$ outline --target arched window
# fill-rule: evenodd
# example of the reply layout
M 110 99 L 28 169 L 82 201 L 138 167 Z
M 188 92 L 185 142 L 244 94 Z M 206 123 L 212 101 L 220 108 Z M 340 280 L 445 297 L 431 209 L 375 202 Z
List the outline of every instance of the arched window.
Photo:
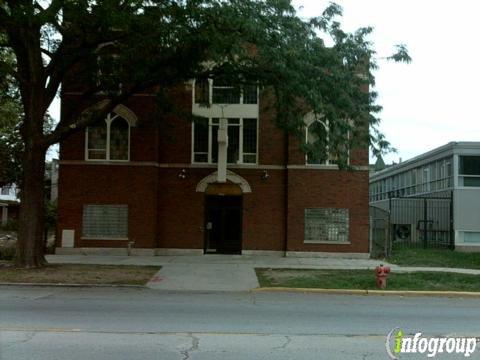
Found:
M 315 120 L 306 126 L 306 134 L 307 154 L 306 156 L 307 164 L 328 164 L 329 159 L 328 152 L 328 120 L 326 123 L 320 120 Z
M 114 112 L 109 114 L 108 114 L 104 122 L 88 127 L 86 131 L 86 159 L 90 160 L 125 161 L 129 161 L 130 133 L 130 124 L 125 118 Z
M 87 128 L 87 160 L 105 160 L 107 155 L 107 126 L 105 122 L 104 122 L 93 125 Z
M 111 120 L 110 129 L 110 160 L 129 160 L 129 124 L 124 118 L 117 116 Z
M 344 142 L 336 145 L 332 144 L 330 137 L 334 130 L 328 120 L 311 112 L 304 117 L 305 129 L 306 157 L 306 164 L 311 165 L 339 165 L 339 152 L 346 153 L 348 162 L 349 150 L 348 139 L 350 135 L 349 131 Z

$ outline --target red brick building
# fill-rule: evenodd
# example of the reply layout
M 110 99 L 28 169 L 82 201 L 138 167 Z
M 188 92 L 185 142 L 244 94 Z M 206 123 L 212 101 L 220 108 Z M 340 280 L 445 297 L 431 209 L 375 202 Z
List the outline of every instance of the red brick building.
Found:
M 249 254 L 271 252 L 334 252 L 366 255 L 369 251 L 368 228 L 368 149 L 351 149 L 349 161 L 354 171 L 339 170 L 332 155 L 329 160 L 308 159 L 300 149 L 298 139 L 293 136 L 286 137 L 283 131 L 275 126 L 273 110 L 256 86 L 245 87 L 241 91 L 208 81 L 179 88 L 172 96 L 185 108 L 204 118 L 193 122 L 172 116 L 157 122 L 154 95 L 137 94 L 109 115 L 104 123 L 73 135 L 61 143 L 59 177 L 59 196 L 58 253 L 82 251 L 95 254 L 105 248 L 119 248 L 118 253 L 124 253 L 128 247 L 134 253 L 156 254 L 223 253 Z M 217 162 L 219 155 L 218 135 L 220 124 L 226 118 L 228 139 L 227 158 L 227 182 L 218 183 Z M 329 127 L 311 116 L 305 116 L 306 141 L 317 141 L 311 130 L 315 126 Z M 75 92 L 64 92 L 62 102 L 62 112 L 79 105 Z M 206 101 L 212 105 L 208 107 L 197 104 Z

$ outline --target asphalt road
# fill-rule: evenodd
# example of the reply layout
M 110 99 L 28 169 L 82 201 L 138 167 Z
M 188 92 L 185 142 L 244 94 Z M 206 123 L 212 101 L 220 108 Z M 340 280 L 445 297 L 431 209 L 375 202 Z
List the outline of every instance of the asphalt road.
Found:
M 140 359 L 182 360 L 193 359 L 217 360 L 240 359 L 303 359 L 388 359 L 385 348 L 385 336 L 393 327 L 400 327 L 407 333 L 422 332 L 427 335 L 480 336 L 480 300 L 470 299 L 384 297 L 366 296 L 346 296 L 292 293 L 209 293 L 169 292 L 146 289 L 88 288 L 0 287 L 0 359 L 31 360 Z M 404 359 L 427 359 L 425 355 L 415 357 L 404 353 Z M 470 359 L 480 358 L 480 346 Z M 439 358 L 451 359 L 464 357 L 445 355 Z

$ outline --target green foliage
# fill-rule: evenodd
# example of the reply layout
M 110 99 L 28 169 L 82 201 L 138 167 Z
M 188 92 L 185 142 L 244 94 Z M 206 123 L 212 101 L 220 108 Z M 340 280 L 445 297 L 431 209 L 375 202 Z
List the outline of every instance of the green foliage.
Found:
M 44 214 L 45 222 L 45 229 L 47 230 L 51 229 L 49 230 L 55 229 L 57 223 L 58 213 L 58 209 L 57 202 L 55 201 L 46 201 L 45 204 L 45 210 Z
M 10 220 L 4 225 L 0 225 L 0 230 L 7 231 L 18 231 L 18 221 L 16 220 Z
M 25 110 L 31 95 L 27 87 L 42 86 L 44 103 L 39 106 L 46 110 L 63 82 L 63 88 L 82 92 L 86 103 L 96 103 L 99 90 L 111 101 L 100 109 L 95 107 L 82 115 L 75 108 L 53 129 L 44 128 L 37 138 L 41 144 L 50 145 L 100 119 L 117 104 L 136 92 L 155 87 L 163 92 L 185 81 L 200 77 L 215 77 L 239 84 L 255 81 L 274 95 L 278 126 L 300 135 L 303 127 L 303 115 L 312 111 L 316 117 L 328 120 L 330 127 L 328 147 L 338 155 L 340 164 L 346 164 L 347 148 L 370 144 L 376 154 L 390 147 L 377 128 L 379 120 L 375 115 L 382 108 L 375 103 L 374 78 L 371 70 L 377 68 L 373 44 L 367 39 L 373 28 L 364 27 L 350 34 L 342 30 L 339 20 L 343 9 L 335 4 L 329 5 L 320 16 L 305 21 L 299 17 L 290 1 L 218 0 L 178 1 L 169 0 L 69 1 L 52 0 L 48 1 L 34 1 L 27 5 L 7 1 L 0 10 L 0 30 L 7 34 L 1 51 L 14 53 L 14 63 L 4 67 L 12 80 L 16 78 Z M 394 61 L 410 61 L 406 47 L 398 44 L 396 53 L 388 58 Z M 27 58 L 21 41 L 26 42 L 31 56 Z M 307 153 L 313 151 L 308 143 L 301 146 Z M 20 28 L 28 33 L 29 38 L 23 38 Z M 333 40 L 333 46 L 325 46 L 327 39 Z M 163 111 L 169 110 L 169 105 L 164 104 Z M 368 132 L 369 125 L 373 129 L 371 137 Z
M 6 246 L 4 247 L 0 246 L 0 260 L 14 260 L 15 258 L 15 256 L 16 250 L 14 246 Z
M 22 114 L 22 106 L 20 97 L 14 77 L 12 76 L 11 69 L 15 67 L 15 57 L 13 53 L 10 49 L 4 47 L 0 47 L 0 184 L 7 184 L 16 182 L 18 178 L 18 161 L 21 154 L 22 147 L 19 138 L 18 127 L 21 122 Z M 5 36 L 0 34 L 0 42 L 5 40 Z

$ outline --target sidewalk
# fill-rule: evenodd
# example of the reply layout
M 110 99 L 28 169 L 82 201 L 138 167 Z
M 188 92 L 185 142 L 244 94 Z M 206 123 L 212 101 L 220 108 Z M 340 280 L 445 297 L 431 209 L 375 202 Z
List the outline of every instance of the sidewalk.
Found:
M 377 260 L 365 259 L 323 258 L 289 258 L 266 256 L 210 255 L 196 256 L 96 256 L 74 255 L 47 255 L 47 262 L 54 263 L 99 264 L 132 265 L 152 265 L 162 266 L 161 270 L 151 279 L 147 286 L 153 289 L 172 290 L 221 291 L 248 291 L 259 286 L 255 273 L 255 268 L 286 268 L 309 269 L 342 269 L 346 270 L 367 269 L 373 269 L 381 263 L 391 267 L 392 271 L 399 272 L 431 271 L 438 272 L 448 272 L 480 275 L 480 270 L 448 268 L 414 267 L 402 267 Z

